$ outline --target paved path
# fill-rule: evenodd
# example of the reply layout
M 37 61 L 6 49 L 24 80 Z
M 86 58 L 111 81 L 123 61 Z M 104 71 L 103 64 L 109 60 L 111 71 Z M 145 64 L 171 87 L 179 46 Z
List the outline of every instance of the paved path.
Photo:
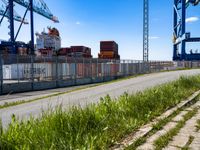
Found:
M 200 132 L 198 128 L 196 127 L 197 125 L 197 121 L 199 121 L 200 119 L 200 110 L 198 110 L 198 113 L 186 122 L 185 126 L 179 131 L 178 135 L 176 135 L 173 139 L 168 145 L 165 149 L 166 150 L 180 150 L 184 148 L 186 149 L 195 150 L 200 150 Z M 198 103 L 197 104 L 200 108 L 200 103 Z
M 197 121 L 200 120 L 200 109 L 198 109 L 198 110 L 197 114 L 192 117 L 191 119 L 187 120 L 183 128 L 180 129 L 179 133 L 175 136 L 173 137 L 172 141 L 169 141 L 169 144 L 162 150 L 181 150 L 185 148 L 186 149 L 187 148 L 193 150 L 200 150 L 200 134 L 199 130 L 198 132 L 196 127 L 197 125 Z M 146 142 L 142 145 L 137 148 L 137 150 L 153 150 L 155 149 L 154 142 L 159 138 L 164 135 L 165 135 L 171 130 L 177 126 L 178 122 L 183 120 L 185 115 L 190 111 L 194 110 L 195 108 L 199 108 L 200 108 L 200 101 L 198 101 L 198 102 L 186 109 L 185 109 L 182 111 L 164 126 L 163 127 L 162 129 L 158 131 L 154 134 L 147 138 Z
M 178 79 L 180 76 L 185 75 L 189 75 L 187 76 L 193 75 L 200 74 L 200 69 L 198 69 L 193 70 L 189 70 L 179 71 L 169 72 L 157 73 L 149 75 L 146 75 L 130 79 L 108 84 L 81 90 L 54 97 L 48 98 L 41 100 L 15 106 L 3 109 L 0 109 L 0 118 L 2 118 L 3 126 L 5 127 L 11 120 L 10 115 L 14 114 L 20 119 L 25 119 L 29 117 L 30 115 L 37 116 L 41 113 L 42 109 L 46 110 L 50 107 L 48 106 L 54 107 L 62 103 L 67 109 L 70 106 L 75 105 L 84 106 L 90 103 L 97 103 L 101 97 L 105 97 L 108 93 L 112 98 L 116 98 L 123 94 L 124 92 L 128 92 L 130 94 L 149 88 L 153 86 L 171 81 Z

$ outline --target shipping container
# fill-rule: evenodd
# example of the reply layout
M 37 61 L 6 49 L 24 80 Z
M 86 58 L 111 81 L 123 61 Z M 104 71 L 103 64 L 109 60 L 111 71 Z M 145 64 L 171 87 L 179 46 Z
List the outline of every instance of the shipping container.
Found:
M 118 53 L 118 44 L 114 41 L 101 41 L 100 44 L 100 53 L 98 55 L 99 58 L 102 59 L 120 59 L 120 57 Z
M 23 79 L 24 74 L 23 73 L 23 65 L 19 64 L 14 64 L 10 65 L 3 65 L 3 79 L 8 80 L 14 80 Z
M 62 48 L 58 51 L 58 55 L 61 56 L 66 56 L 71 53 L 71 48 Z
M 101 41 L 100 44 L 100 50 L 103 51 L 107 51 L 111 50 L 117 52 L 118 52 L 118 44 L 114 41 Z

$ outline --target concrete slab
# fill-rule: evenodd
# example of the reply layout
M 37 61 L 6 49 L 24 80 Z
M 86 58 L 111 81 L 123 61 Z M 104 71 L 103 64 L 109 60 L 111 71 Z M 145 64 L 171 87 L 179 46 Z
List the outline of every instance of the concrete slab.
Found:
M 189 139 L 189 136 L 176 136 L 172 139 L 174 140 L 170 143 L 170 146 L 181 147 L 183 148 L 187 143 Z
M 183 120 L 184 115 L 188 113 L 187 111 L 181 111 L 176 117 L 172 119 L 172 121 L 177 122 L 181 121 L 182 120 Z
M 182 149 L 174 146 L 167 146 L 167 147 L 162 150 L 180 150 Z

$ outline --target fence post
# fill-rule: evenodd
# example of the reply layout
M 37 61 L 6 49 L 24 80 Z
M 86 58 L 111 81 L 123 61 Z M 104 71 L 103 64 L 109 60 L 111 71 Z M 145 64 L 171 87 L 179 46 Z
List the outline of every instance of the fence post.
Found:
M 29 55 L 31 56 L 31 69 L 30 67 L 31 72 L 30 70 L 31 76 L 31 87 L 33 91 L 34 89 L 34 56 L 33 55 Z
M 129 76 L 129 60 L 126 61 L 127 65 L 126 76 Z
M 0 55 L 0 95 L 3 94 L 3 58 L 1 54 Z
M 138 61 L 137 65 L 138 63 L 138 71 L 137 73 L 139 76 L 140 72 L 140 61 Z
M 74 75 L 75 85 L 77 85 L 77 62 L 75 57 L 74 56 L 75 69 L 75 73 L 74 71 L 75 74 Z
M 56 82 L 56 87 L 58 87 L 58 57 L 60 56 L 55 56 L 56 58 L 56 63 L 55 61 L 56 65 L 56 80 L 55 78 Z
M 87 73 L 86 70 L 86 62 L 84 58 L 82 58 L 83 65 L 81 66 L 83 66 L 82 73 L 82 78 L 85 78 Z
M 93 67 L 92 69 L 93 65 L 93 62 L 91 58 L 90 59 L 90 70 L 91 68 L 90 73 L 91 77 L 91 81 L 93 84 Z
M 149 73 L 152 73 L 151 66 L 151 61 L 149 61 Z
M 105 79 L 105 70 L 104 67 L 105 69 L 104 64 L 104 59 L 101 63 L 102 76 L 103 82 Z
M 99 77 L 99 73 L 98 62 L 98 57 L 97 59 L 97 79 Z
M 19 60 L 18 59 L 19 59 L 17 54 L 17 75 L 18 83 L 19 85 Z
M 122 63 L 123 67 L 123 77 L 125 77 L 126 71 L 126 66 L 125 61 L 124 59 Z

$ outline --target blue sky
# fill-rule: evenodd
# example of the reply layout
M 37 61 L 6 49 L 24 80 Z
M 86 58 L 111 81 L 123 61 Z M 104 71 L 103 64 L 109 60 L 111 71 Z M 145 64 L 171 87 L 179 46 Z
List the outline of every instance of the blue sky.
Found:
M 57 0 L 45 0 L 50 9 L 59 19 L 61 23 L 56 24 L 36 14 L 34 15 L 35 19 L 35 32 L 40 32 L 48 26 L 54 27 L 58 28 L 61 34 L 62 42 L 62 46 L 65 47 L 73 45 L 84 45 L 92 48 L 92 53 L 95 58 L 99 51 L 99 41 L 104 40 L 115 40 L 119 45 L 119 52 L 122 59 L 127 59 L 142 60 L 142 33 L 143 29 L 142 25 L 143 21 L 142 15 L 143 11 L 143 0 Z M 172 24 L 173 16 L 172 12 L 173 4 L 173 0 L 150 0 L 150 60 L 172 60 Z M 199 36 L 200 32 L 199 28 L 200 22 L 197 18 L 200 18 L 200 6 L 195 7 L 191 7 L 187 17 L 192 17 L 196 17 L 196 20 L 193 18 L 192 22 L 188 23 L 188 30 L 192 31 L 192 35 Z M 28 41 L 30 35 L 29 26 L 23 26 L 18 38 L 18 40 L 24 41 Z M 6 19 L 0 27 L 1 39 L 8 39 L 8 28 L 7 30 L 8 23 Z M 17 5 L 15 9 L 23 16 L 25 9 Z M 30 18 L 28 14 L 27 19 Z

